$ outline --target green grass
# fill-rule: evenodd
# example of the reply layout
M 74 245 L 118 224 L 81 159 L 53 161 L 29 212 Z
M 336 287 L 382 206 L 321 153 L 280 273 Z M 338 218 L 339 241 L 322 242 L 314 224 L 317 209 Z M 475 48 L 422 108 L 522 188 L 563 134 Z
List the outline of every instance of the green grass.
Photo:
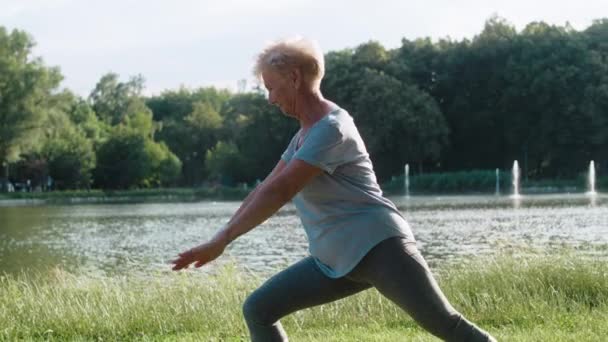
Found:
M 0 280 L 0 340 L 99 341 L 137 340 L 144 341 L 247 341 L 247 332 L 241 316 L 241 304 L 248 293 L 263 281 L 228 267 L 213 276 L 202 272 L 160 273 L 149 276 L 115 276 L 111 277 L 78 275 L 56 270 L 43 274 L 3 275 Z M 440 284 L 453 305 L 473 321 L 489 331 L 501 341 L 601 341 L 608 335 L 608 263 L 563 252 L 552 256 L 529 255 L 525 257 L 502 256 L 465 261 L 454 267 L 436 270 Z M 397 307 L 382 297 L 373 289 L 340 301 L 295 313 L 282 321 L 292 341 L 438 341 L 421 329 Z

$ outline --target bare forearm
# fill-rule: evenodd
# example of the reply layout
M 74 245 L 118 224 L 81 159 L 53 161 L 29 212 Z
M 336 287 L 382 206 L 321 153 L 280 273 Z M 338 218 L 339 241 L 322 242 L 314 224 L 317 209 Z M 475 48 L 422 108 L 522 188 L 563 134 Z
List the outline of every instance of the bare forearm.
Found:
M 241 204 L 239 208 L 231 218 L 227 224 L 231 224 L 242 212 L 251 202 L 255 195 L 258 191 L 263 185 L 265 183 L 260 183 L 253 191 L 248 194 Z
M 199 267 L 221 255 L 225 248 L 229 243 L 265 221 L 303 189 L 306 184 L 323 172 L 323 170 L 300 160 L 292 161 L 288 167 L 281 159 L 269 177 L 248 196 L 232 218 L 211 240 L 181 254 L 179 258 L 173 261 L 175 265 L 172 269 L 177 270 L 187 267 L 191 262 L 196 262 L 195 266 Z
M 267 187 L 262 187 L 253 194 L 252 198 L 246 206 L 244 206 L 238 216 L 236 213 L 230 221 L 218 234 L 223 241 L 227 244 L 231 242 L 241 235 L 243 235 L 263 222 L 275 213 L 289 200 L 288 196 L 280 191 L 274 191 Z
M 180 253 L 178 258 L 172 261 L 174 270 L 176 271 L 187 267 L 194 262 L 196 267 L 200 267 L 205 264 L 215 259 L 221 255 L 228 244 L 239 236 L 247 232 L 263 222 L 274 213 L 290 198 L 287 191 L 282 191 L 272 190 L 271 187 L 263 187 L 253 193 L 249 205 L 245 206 L 241 213 L 232 220 L 210 240 L 183 253 Z

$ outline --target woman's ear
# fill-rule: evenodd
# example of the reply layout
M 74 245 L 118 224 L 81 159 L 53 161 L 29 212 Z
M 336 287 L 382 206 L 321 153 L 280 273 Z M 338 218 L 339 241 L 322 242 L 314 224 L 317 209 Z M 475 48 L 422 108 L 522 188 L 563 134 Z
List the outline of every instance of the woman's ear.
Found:
M 292 70 L 291 75 L 292 82 L 295 89 L 299 89 L 302 83 L 301 71 L 297 68 L 296 68 Z

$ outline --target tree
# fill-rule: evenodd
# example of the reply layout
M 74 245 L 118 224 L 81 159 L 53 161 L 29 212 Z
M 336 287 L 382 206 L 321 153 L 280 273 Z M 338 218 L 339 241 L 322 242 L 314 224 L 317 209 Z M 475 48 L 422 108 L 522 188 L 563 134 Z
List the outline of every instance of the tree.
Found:
M 93 108 L 100 120 L 110 125 L 116 125 L 124 120 L 127 110 L 134 98 L 139 98 L 144 87 L 144 78 L 140 75 L 131 77 L 128 82 L 120 82 L 118 79 L 118 74 L 113 73 L 109 73 L 104 75 L 96 85 L 89 97 Z
M 222 184 L 230 186 L 235 185 L 235 181 L 243 178 L 244 169 L 243 168 L 243 155 L 239 152 L 237 145 L 231 142 L 227 143 L 218 140 L 218 143 L 211 149 L 207 151 L 206 156 L 205 164 L 211 179 L 217 180 Z
M 48 167 L 48 175 L 52 177 L 56 189 L 68 189 L 89 188 L 92 181 L 92 171 L 95 166 L 95 154 L 90 140 L 86 139 L 83 133 L 73 128 L 69 128 L 62 131 L 44 146 L 42 153 L 46 158 Z
M 62 78 L 58 69 L 46 67 L 40 58 L 36 58 L 31 55 L 34 44 L 33 40 L 27 33 L 17 30 L 8 33 L 4 27 L 0 27 L 0 164 L 4 169 L 4 180 L 8 180 L 9 164 L 18 160 L 22 152 L 26 152 L 36 144 L 43 120 L 46 114 L 47 103 L 53 92 L 58 86 Z M 6 183 L 1 181 L 3 191 L 7 190 Z
M 66 111 L 71 121 L 84 135 L 87 139 L 96 142 L 101 139 L 104 131 L 107 131 L 108 128 L 103 126 L 103 123 L 100 122 L 92 108 L 87 102 L 86 100 L 67 91 L 63 93 L 70 106 L 66 110 Z
M 171 185 L 175 184 L 181 172 L 182 163 L 169 149 L 163 142 L 157 143 L 149 139 L 145 141 L 145 151 L 147 155 L 149 164 L 149 172 L 143 180 L 138 185 L 145 187 L 157 187 Z
M 203 87 L 193 90 L 183 87 L 176 90 L 168 90 L 163 92 L 160 96 L 156 96 L 146 99 L 146 105 L 154 112 L 154 120 L 164 122 L 169 119 L 179 120 L 193 112 L 195 103 L 207 103 L 216 111 L 220 111 L 223 105 L 232 95 L 228 90 L 220 89 L 213 87 Z
M 352 49 L 343 49 L 345 50 L 331 52 L 325 55 L 325 67 L 326 69 L 325 76 L 321 84 L 321 89 L 324 95 L 329 99 L 338 103 L 347 110 L 351 109 L 351 104 L 358 91 L 357 87 L 358 81 L 361 76 L 362 69 L 356 68 L 352 60 L 354 52 Z
M 280 158 L 292 137 L 297 130 L 297 122 L 281 113 L 278 108 L 270 105 L 264 96 L 258 93 L 235 94 L 225 105 L 221 112 L 224 119 L 224 130 L 222 134 L 222 141 L 234 143 L 242 157 L 242 172 L 238 172 L 239 177 L 235 178 L 235 182 L 253 182 L 258 179 L 262 179 L 269 173 Z M 225 171 L 237 175 L 233 171 Z
M 595 20 L 591 26 L 583 32 L 583 37 L 587 40 L 592 65 L 593 65 L 595 85 L 586 89 L 584 102 L 585 106 L 584 111 L 589 113 L 590 121 L 595 128 L 594 132 L 590 136 L 590 140 L 593 145 L 590 158 L 595 160 L 599 173 L 608 174 L 608 161 L 606 157 L 608 154 L 608 18 L 598 20 Z
M 160 125 L 162 129 L 158 132 L 158 138 L 166 143 L 169 148 L 176 154 L 183 163 L 181 179 L 181 185 L 200 185 L 206 177 L 205 158 L 206 152 L 216 144 L 221 134 L 223 121 L 220 111 L 227 99 L 231 96 L 229 92 L 210 87 L 208 88 L 200 88 L 193 91 L 183 88 L 176 91 L 167 91 L 157 97 L 148 98 L 146 102 L 153 112 L 154 118 L 161 121 Z
M 97 166 L 94 172 L 96 185 L 106 189 L 125 189 L 139 187 L 156 187 L 164 185 L 173 184 L 181 171 L 181 162 L 167 147 L 164 143 L 157 143 L 143 134 L 140 130 L 131 128 L 125 125 L 120 125 L 113 128 L 109 138 L 101 144 L 97 152 Z
M 128 106 L 124 109 L 123 120 L 123 124 L 130 130 L 150 139 L 154 140 L 154 134 L 159 127 L 159 125 L 153 121 L 153 112 L 145 105 L 144 101 L 138 98 L 133 98 L 128 101 Z
M 124 127 L 119 126 L 114 128 L 109 138 L 103 143 L 102 143 L 97 151 L 97 164 L 94 174 L 95 184 L 100 187 L 106 189 L 126 189 L 134 187 L 142 183 L 151 172 L 152 164 L 146 150 L 146 138 L 142 135 L 127 129 Z
M 424 163 L 435 163 L 439 161 L 442 149 L 446 146 L 448 137 L 448 127 L 438 106 L 432 97 L 421 91 L 415 86 L 404 84 L 392 77 L 381 72 L 367 69 L 359 82 L 360 94 L 354 104 L 352 114 L 356 121 L 365 140 L 379 178 L 384 179 L 392 175 L 401 173 L 405 162 L 415 164 L 422 173 Z
M 432 97 L 413 84 L 412 77 L 404 73 L 409 72 L 410 68 L 404 63 L 399 62 L 400 55 L 392 51 L 387 51 L 379 44 L 374 41 L 361 45 L 354 50 L 345 50 L 328 54 L 326 59 L 327 75 L 323 83 L 323 90 L 329 99 L 335 100 L 353 116 L 365 141 L 379 178 L 382 179 L 401 172 L 405 162 L 416 163 L 420 171 L 424 164 L 436 164 L 440 159 L 441 151 L 447 143 L 448 128 L 439 107 Z
M 514 43 L 514 49 L 504 70 L 504 79 L 512 85 L 505 88 L 500 101 L 502 105 L 498 112 L 505 117 L 504 133 L 508 148 L 507 155 L 522 157 L 525 174 L 534 177 L 574 177 L 583 166 L 587 164 L 593 152 L 590 139 L 598 128 L 592 117 L 594 99 L 592 95 L 599 83 L 590 52 L 579 35 L 567 28 L 552 26 L 542 23 L 530 23 Z

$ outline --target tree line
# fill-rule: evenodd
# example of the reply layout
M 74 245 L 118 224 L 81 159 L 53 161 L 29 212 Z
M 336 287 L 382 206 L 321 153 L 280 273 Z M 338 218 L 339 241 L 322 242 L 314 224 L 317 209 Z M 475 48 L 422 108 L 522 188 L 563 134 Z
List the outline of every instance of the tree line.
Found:
M 324 95 L 349 111 L 354 118 L 366 143 L 380 181 L 403 173 L 403 164 L 410 163 L 413 173 L 509 168 L 518 159 L 524 176 L 533 179 L 565 179 L 578 176 L 593 159 L 600 174 L 605 174 L 608 165 L 608 19 L 597 20 L 583 31 L 539 22 L 530 23 L 519 32 L 503 18 L 489 18 L 481 32 L 471 39 L 403 39 L 399 48 L 387 49 L 374 40 L 355 47 L 326 53 L 326 75 L 321 87 Z M 156 96 L 144 96 L 145 80 L 139 75 L 124 81 L 115 73 L 104 74 L 86 99 L 60 87 L 62 76 L 58 68 L 46 66 L 41 59 L 32 55 L 33 38 L 23 31 L 0 28 L 0 163 L 3 171 L 0 178 L 16 183 L 32 182 L 33 186 L 56 189 L 115 189 L 249 183 L 263 178 L 275 164 L 297 128 L 297 122 L 287 118 L 267 103 L 263 89 L 259 85 L 254 91 L 237 93 L 212 87 L 167 90 Z

